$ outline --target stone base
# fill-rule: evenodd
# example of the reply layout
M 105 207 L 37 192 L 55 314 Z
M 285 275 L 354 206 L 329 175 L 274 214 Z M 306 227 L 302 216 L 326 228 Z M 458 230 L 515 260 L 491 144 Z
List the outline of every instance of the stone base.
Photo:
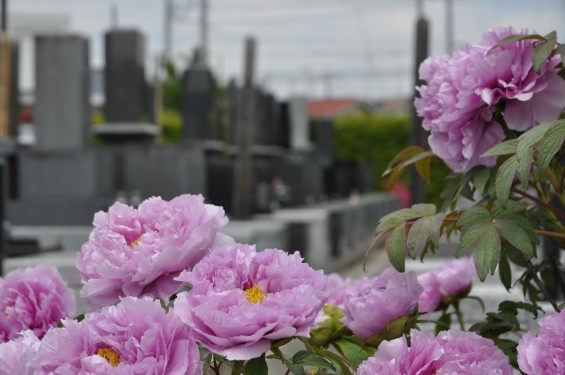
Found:
M 110 123 L 96 126 L 92 130 L 93 134 L 98 137 L 106 144 L 114 144 L 134 142 L 154 142 L 160 134 L 160 129 L 157 125 L 148 123 Z

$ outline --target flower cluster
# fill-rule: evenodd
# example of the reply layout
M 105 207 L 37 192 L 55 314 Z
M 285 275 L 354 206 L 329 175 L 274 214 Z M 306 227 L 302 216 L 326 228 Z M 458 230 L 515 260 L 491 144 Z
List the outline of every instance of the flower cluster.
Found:
M 455 299 L 468 293 L 469 292 L 475 275 L 474 264 L 472 258 L 463 258 L 461 259 L 449 261 L 437 269 L 424 273 L 418 276 L 418 281 L 424 290 L 418 300 L 419 310 L 423 312 L 432 312 L 438 309 L 442 305 L 448 305 Z
M 200 343 L 213 352 L 225 356 L 229 359 L 241 360 L 257 357 L 269 349 L 271 341 L 296 336 L 307 336 L 314 321 L 325 302 L 327 295 L 325 291 L 325 276 L 304 263 L 298 253 L 288 254 L 280 250 L 272 249 L 257 253 L 254 246 L 237 244 L 216 250 L 195 266 L 193 270 L 184 272 L 176 279 L 191 284 L 193 288 L 188 292 L 180 293 L 175 302 L 175 313 L 194 331 L 194 335 Z
M 347 297 L 344 305 L 345 317 L 343 321 L 345 325 L 359 337 L 365 339 L 383 331 L 387 325 L 397 318 L 410 316 L 416 307 L 419 297 L 423 290 L 417 281 L 416 274 L 412 272 L 400 273 L 389 267 L 378 277 L 362 282 L 352 294 Z
M 60 274 L 54 266 L 37 266 L 32 268 L 20 269 L 12 271 L 4 278 L 0 280 L 0 343 L 17 338 L 20 332 L 29 329 L 33 331 L 36 336 L 42 337 L 49 328 L 54 325 L 61 319 L 74 315 L 76 306 L 74 293 L 62 279 Z
M 433 153 L 439 157 L 455 172 L 465 172 L 477 165 L 494 166 L 496 157 L 481 157 L 482 154 L 505 138 L 503 123 L 510 129 L 517 131 L 525 131 L 540 123 L 552 121 L 558 118 L 565 105 L 565 82 L 558 74 L 559 55 L 542 63 L 539 75 L 532 66 L 535 40 L 527 39 L 501 46 L 496 46 L 502 39 L 518 33 L 512 28 L 496 28 L 485 33 L 478 45 L 469 45 L 450 56 L 435 59 L 429 58 L 420 66 L 419 75 L 427 83 L 418 88 L 421 96 L 414 101 L 419 116 L 423 118 L 423 127 L 431 132 L 428 141 Z
M 41 267 L 13 272 L 0 281 L 0 374 L 160 374 L 199 375 L 208 369 L 218 375 L 223 362 L 231 367 L 231 374 L 267 374 L 267 359 L 279 360 L 287 373 L 302 374 L 306 365 L 315 373 L 334 370 L 338 373 L 446 375 L 451 374 L 512 375 L 515 367 L 528 374 L 565 374 L 565 312 L 541 319 L 538 335 L 525 334 L 517 347 L 503 334 L 520 332 L 517 308 L 536 313 L 535 305 L 507 300 L 483 322 L 467 333 L 458 301 L 470 292 L 475 268 L 481 280 L 498 267 L 503 284 L 510 290 L 512 284 L 511 263 L 528 268 L 520 280 L 534 303 L 542 293 L 559 310 L 540 284 L 546 267 L 533 261 L 539 234 L 552 235 L 560 241 L 564 234 L 551 231 L 562 228 L 563 209 L 551 206 L 554 201 L 565 202 L 563 154 L 565 120 L 538 126 L 559 117 L 565 105 L 565 82 L 562 78 L 565 47 L 556 42 L 556 34 L 525 36 L 508 27 L 488 31 L 477 45 L 470 45 L 448 57 L 427 60 L 419 69 L 425 84 L 418 88 L 421 97 L 414 101 L 433 150 L 454 172 L 463 173 L 448 196 L 447 206 L 455 207 L 456 197 L 484 195 L 473 207 L 442 213 L 432 205 L 421 204 L 385 216 L 377 228 L 377 237 L 390 236 L 384 244 L 394 266 L 404 271 L 404 256 L 436 250 L 440 237 L 461 230 L 461 239 L 457 254 L 475 250 L 474 259 L 455 260 L 422 275 L 387 268 L 380 276 L 355 280 L 313 270 L 297 252 L 290 254 L 276 248 L 257 252 L 253 245 L 240 244 L 219 232 L 229 222 L 222 208 L 205 203 L 201 195 L 183 195 L 168 201 L 153 196 L 136 208 L 118 203 L 94 215 L 94 230 L 76 258 L 83 285 L 81 295 L 92 312 L 70 319 L 75 309 L 74 295 L 53 267 Z M 440 310 L 443 314 L 436 323 L 437 336 L 413 329 L 428 322 L 419 316 Z M 390 168 L 395 172 L 413 162 L 426 161 L 429 152 L 404 159 Z M 295 338 L 305 347 L 292 357 L 279 348 Z M 463 331 L 445 330 L 451 322 L 450 304 L 454 309 Z M 514 137 L 488 155 L 505 155 L 502 162 L 483 154 L 508 136 Z M 539 215 L 531 205 L 518 202 L 517 196 L 531 200 L 551 214 Z M 429 164 L 421 163 L 417 169 L 422 175 Z M 519 190 L 517 181 L 533 190 Z M 476 165 L 492 166 L 501 163 L 491 170 Z M 537 181 L 543 175 L 551 181 Z
M 147 200 L 140 204 L 138 209 L 116 202 L 107 212 L 99 212 L 95 214 L 93 223 L 95 228 L 77 256 L 77 267 L 81 274 L 83 285 L 81 294 L 88 306 L 93 309 L 117 303 L 121 297 L 150 295 L 166 300 L 180 288 L 181 283 L 173 279 L 182 271 L 191 268 L 205 256 L 212 248 L 221 244 L 230 243 L 230 239 L 218 232 L 228 221 L 221 207 L 205 204 L 202 196 L 182 195 L 168 202 L 156 197 Z
M 356 375 L 370 375 L 374 374 L 385 375 L 410 374 L 429 375 L 435 374 L 439 375 L 458 374 L 511 375 L 515 372 L 504 353 L 494 345 L 492 341 L 481 337 L 472 332 L 452 331 L 443 331 L 436 337 L 432 334 L 427 334 L 414 330 L 410 334 L 410 347 L 404 336 L 394 340 L 382 343 L 374 357 L 370 358 L 359 366 Z
M 565 342 L 563 338 L 565 337 L 565 311 L 544 318 L 539 321 L 540 328 L 537 337 L 528 332 L 521 339 L 518 346 L 518 362 L 521 370 L 525 373 L 529 375 L 537 374 L 542 375 L 556 374 L 565 372 Z

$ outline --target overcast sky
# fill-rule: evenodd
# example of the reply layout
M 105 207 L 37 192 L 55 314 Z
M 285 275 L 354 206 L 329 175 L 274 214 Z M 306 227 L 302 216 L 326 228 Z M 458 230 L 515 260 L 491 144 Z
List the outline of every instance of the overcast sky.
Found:
M 262 84 L 282 97 L 294 94 L 304 94 L 316 97 L 341 97 L 352 96 L 369 99 L 378 99 L 408 96 L 412 91 L 412 68 L 413 37 L 416 17 L 416 0 L 209 0 L 210 63 L 217 76 L 223 81 L 242 75 L 243 39 L 248 35 L 256 36 L 258 43 L 257 78 Z M 59 13 L 68 15 L 70 30 L 88 36 L 91 41 L 91 56 L 93 67 L 103 67 L 103 33 L 110 28 L 111 21 L 110 10 L 113 5 L 117 6 L 119 27 L 138 28 L 147 36 L 148 63 L 152 64 L 163 49 L 163 18 L 164 0 L 8 0 L 10 18 L 14 23 L 24 14 L 54 15 Z M 453 42 L 457 46 L 478 41 L 482 32 L 493 26 L 511 26 L 533 30 L 543 34 L 556 29 L 560 41 L 565 41 L 565 0 L 453 0 L 454 18 Z M 199 41 L 198 0 L 175 0 L 177 11 L 173 31 L 173 53 L 178 64 L 182 66 Z M 445 54 L 447 45 L 445 32 L 446 0 L 423 0 L 425 15 L 430 22 L 431 31 L 430 52 L 433 57 Z

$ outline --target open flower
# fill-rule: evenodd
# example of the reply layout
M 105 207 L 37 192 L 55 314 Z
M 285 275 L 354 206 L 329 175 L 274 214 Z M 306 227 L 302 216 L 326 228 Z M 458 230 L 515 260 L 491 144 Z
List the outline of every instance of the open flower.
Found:
M 158 301 L 154 301 L 147 297 L 140 299 L 126 296 L 118 305 L 104 308 L 100 311 L 87 314 L 84 320 L 79 323 L 73 320 L 63 320 L 64 327 L 52 329 L 46 334 L 38 348 L 37 353 L 28 364 L 27 374 L 172 374 L 185 375 L 202 374 L 202 368 L 199 358 L 199 350 L 188 329 L 174 314 L 167 314 Z
M 371 374 L 388 375 L 454 375 L 513 375 L 513 370 L 508 359 L 500 349 L 496 347 L 492 341 L 479 336 L 475 333 L 449 330 L 441 332 L 437 337 L 413 329 L 410 333 L 410 347 L 403 336 L 391 341 L 383 341 L 374 356 L 361 364 L 355 375 L 367 375 Z
M 26 330 L 21 332 L 18 337 L 8 342 L 0 343 L 0 375 L 4 375 L 25 374 L 27 365 L 36 353 L 40 343 L 40 341 L 34 333 L 30 330 Z
M 440 332 L 437 337 L 437 340 L 440 344 L 444 352 L 437 362 L 437 375 L 447 375 L 451 374 L 468 375 L 473 375 L 477 374 L 486 375 L 511 375 L 515 372 L 510 364 L 508 358 L 499 348 L 494 345 L 493 341 L 482 337 L 472 332 L 468 332 L 449 330 Z
M 138 209 L 116 202 L 107 212 L 96 212 L 93 223 L 95 228 L 77 256 L 77 265 L 84 285 L 81 293 L 87 305 L 92 309 L 116 303 L 122 296 L 141 296 L 148 295 L 166 300 L 179 289 L 180 283 L 173 279 L 182 271 L 191 268 L 199 261 L 215 246 L 233 241 L 217 232 L 228 222 L 222 207 L 205 204 L 202 196 L 182 195 L 168 202 L 156 197 L 151 198 L 141 203 Z
M 499 41 L 518 32 L 512 28 L 496 28 L 484 34 L 479 44 L 469 45 L 449 56 L 436 59 L 429 58 L 420 66 L 419 75 L 427 83 L 419 87 L 421 97 L 414 101 L 419 116 L 423 117 L 423 127 L 431 133 L 428 140 L 432 151 L 446 163 L 454 172 L 465 172 L 477 165 L 494 166 L 496 157 L 481 158 L 482 154 L 505 138 L 504 131 L 501 124 L 495 115 L 499 110 L 510 130 L 525 131 L 540 123 L 552 121 L 558 118 L 565 105 L 565 82 L 557 74 L 559 60 L 558 56 L 543 63 L 539 75 L 535 72 L 532 62 L 535 41 L 530 39 L 516 42 L 492 49 Z
M 411 315 L 418 302 L 418 298 L 423 290 L 417 281 L 416 274 L 412 272 L 401 273 L 389 267 L 378 277 L 362 282 L 357 291 L 348 296 L 344 305 L 345 313 L 344 324 L 360 338 L 365 339 L 382 332 L 390 322 L 398 318 Z
M 42 265 L 30 268 L 14 270 L 7 274 L 5 278 L 0 279 L 0 342 L 4 342 L 18 337 L 18 333 L 27 329 L 32 330 L 38 337 L 42 337 L 51 326 L 56 325 L 60 319 L 74 315 L 76 307 L 74 292 L 67 285 L 55 267 Z
M 544 375 L 565 373 L 565 312 L 561 312 L 538 320 L 540 328 L 537 337 L 528 332 L 523 336 L 519 343 L 517 348 L 518 354 L 518 363 L 521 371 L 529 375 Z
M 410 335 L 411 337 L 411 346 L 408 346 L 406 338 L 402 336 L 391 341 L 386 341 L 382 342 L 374 356 L 363 362 L 357 370 L 356 375 L 396 375 L 400 374 L 411 375 L 431 375 L 436 373 L 436 362 L 443 354 L 443 350 L 433 334 L 425 334 L 416 330 L 412 330 Z
M 181 273 L 177 280 L 192 284 L 192 289 L 188 292 L 180 293 L 175 301 L 174 313 L 189 326 L 193 329 L 196 340 L 213 352 L 234 360 L 244 360 L 260 356 L 270 348 L 271 341 L 294 336 L 307 336 L 310 328 L 326 300 L 325 284 L 326 278 L 321 271 L 316 271 L 303 261 L 298 252 L 291 254 L 275 249 L 270 249 L 257 253 L 254 246 L 239 244 L 217 249 L 195 266 L 192 271 Z
M 475 273 L 475 268 L 472 258 L 461 258 L 463 259 L 452 260 L 447 262 L 442 266 L 418 276 L 418 281 L 424 289 L 418 300 L 419 310 L 423 312 L 433 312 L 443 303 L 447 305 L 456 297 L 467 294 L 470 290 Z

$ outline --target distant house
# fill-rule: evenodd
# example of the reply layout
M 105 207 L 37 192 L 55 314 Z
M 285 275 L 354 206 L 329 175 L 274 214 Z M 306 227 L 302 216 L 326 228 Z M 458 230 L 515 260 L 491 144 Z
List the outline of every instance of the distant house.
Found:
M 352 98 L 345 98 L 341 99 L 310 100 L 308 106 L 309 117 L 312 119 L 326 119 L 330 120 L 341 116 L 361 111 L 366 112 L 402 113 L 406 113 L 410 110 L 411 100 L 404 98 L 396 98 L 373 102 L 360 101 Z
M 314 100 L 310 100 L 308 104 L 308 111 L 310 119 L 331 119 L 361 110 L 366 110 L 367 106 L 363 103 L 355 99 L 349 98 L 343 99 L 334 99 Z

